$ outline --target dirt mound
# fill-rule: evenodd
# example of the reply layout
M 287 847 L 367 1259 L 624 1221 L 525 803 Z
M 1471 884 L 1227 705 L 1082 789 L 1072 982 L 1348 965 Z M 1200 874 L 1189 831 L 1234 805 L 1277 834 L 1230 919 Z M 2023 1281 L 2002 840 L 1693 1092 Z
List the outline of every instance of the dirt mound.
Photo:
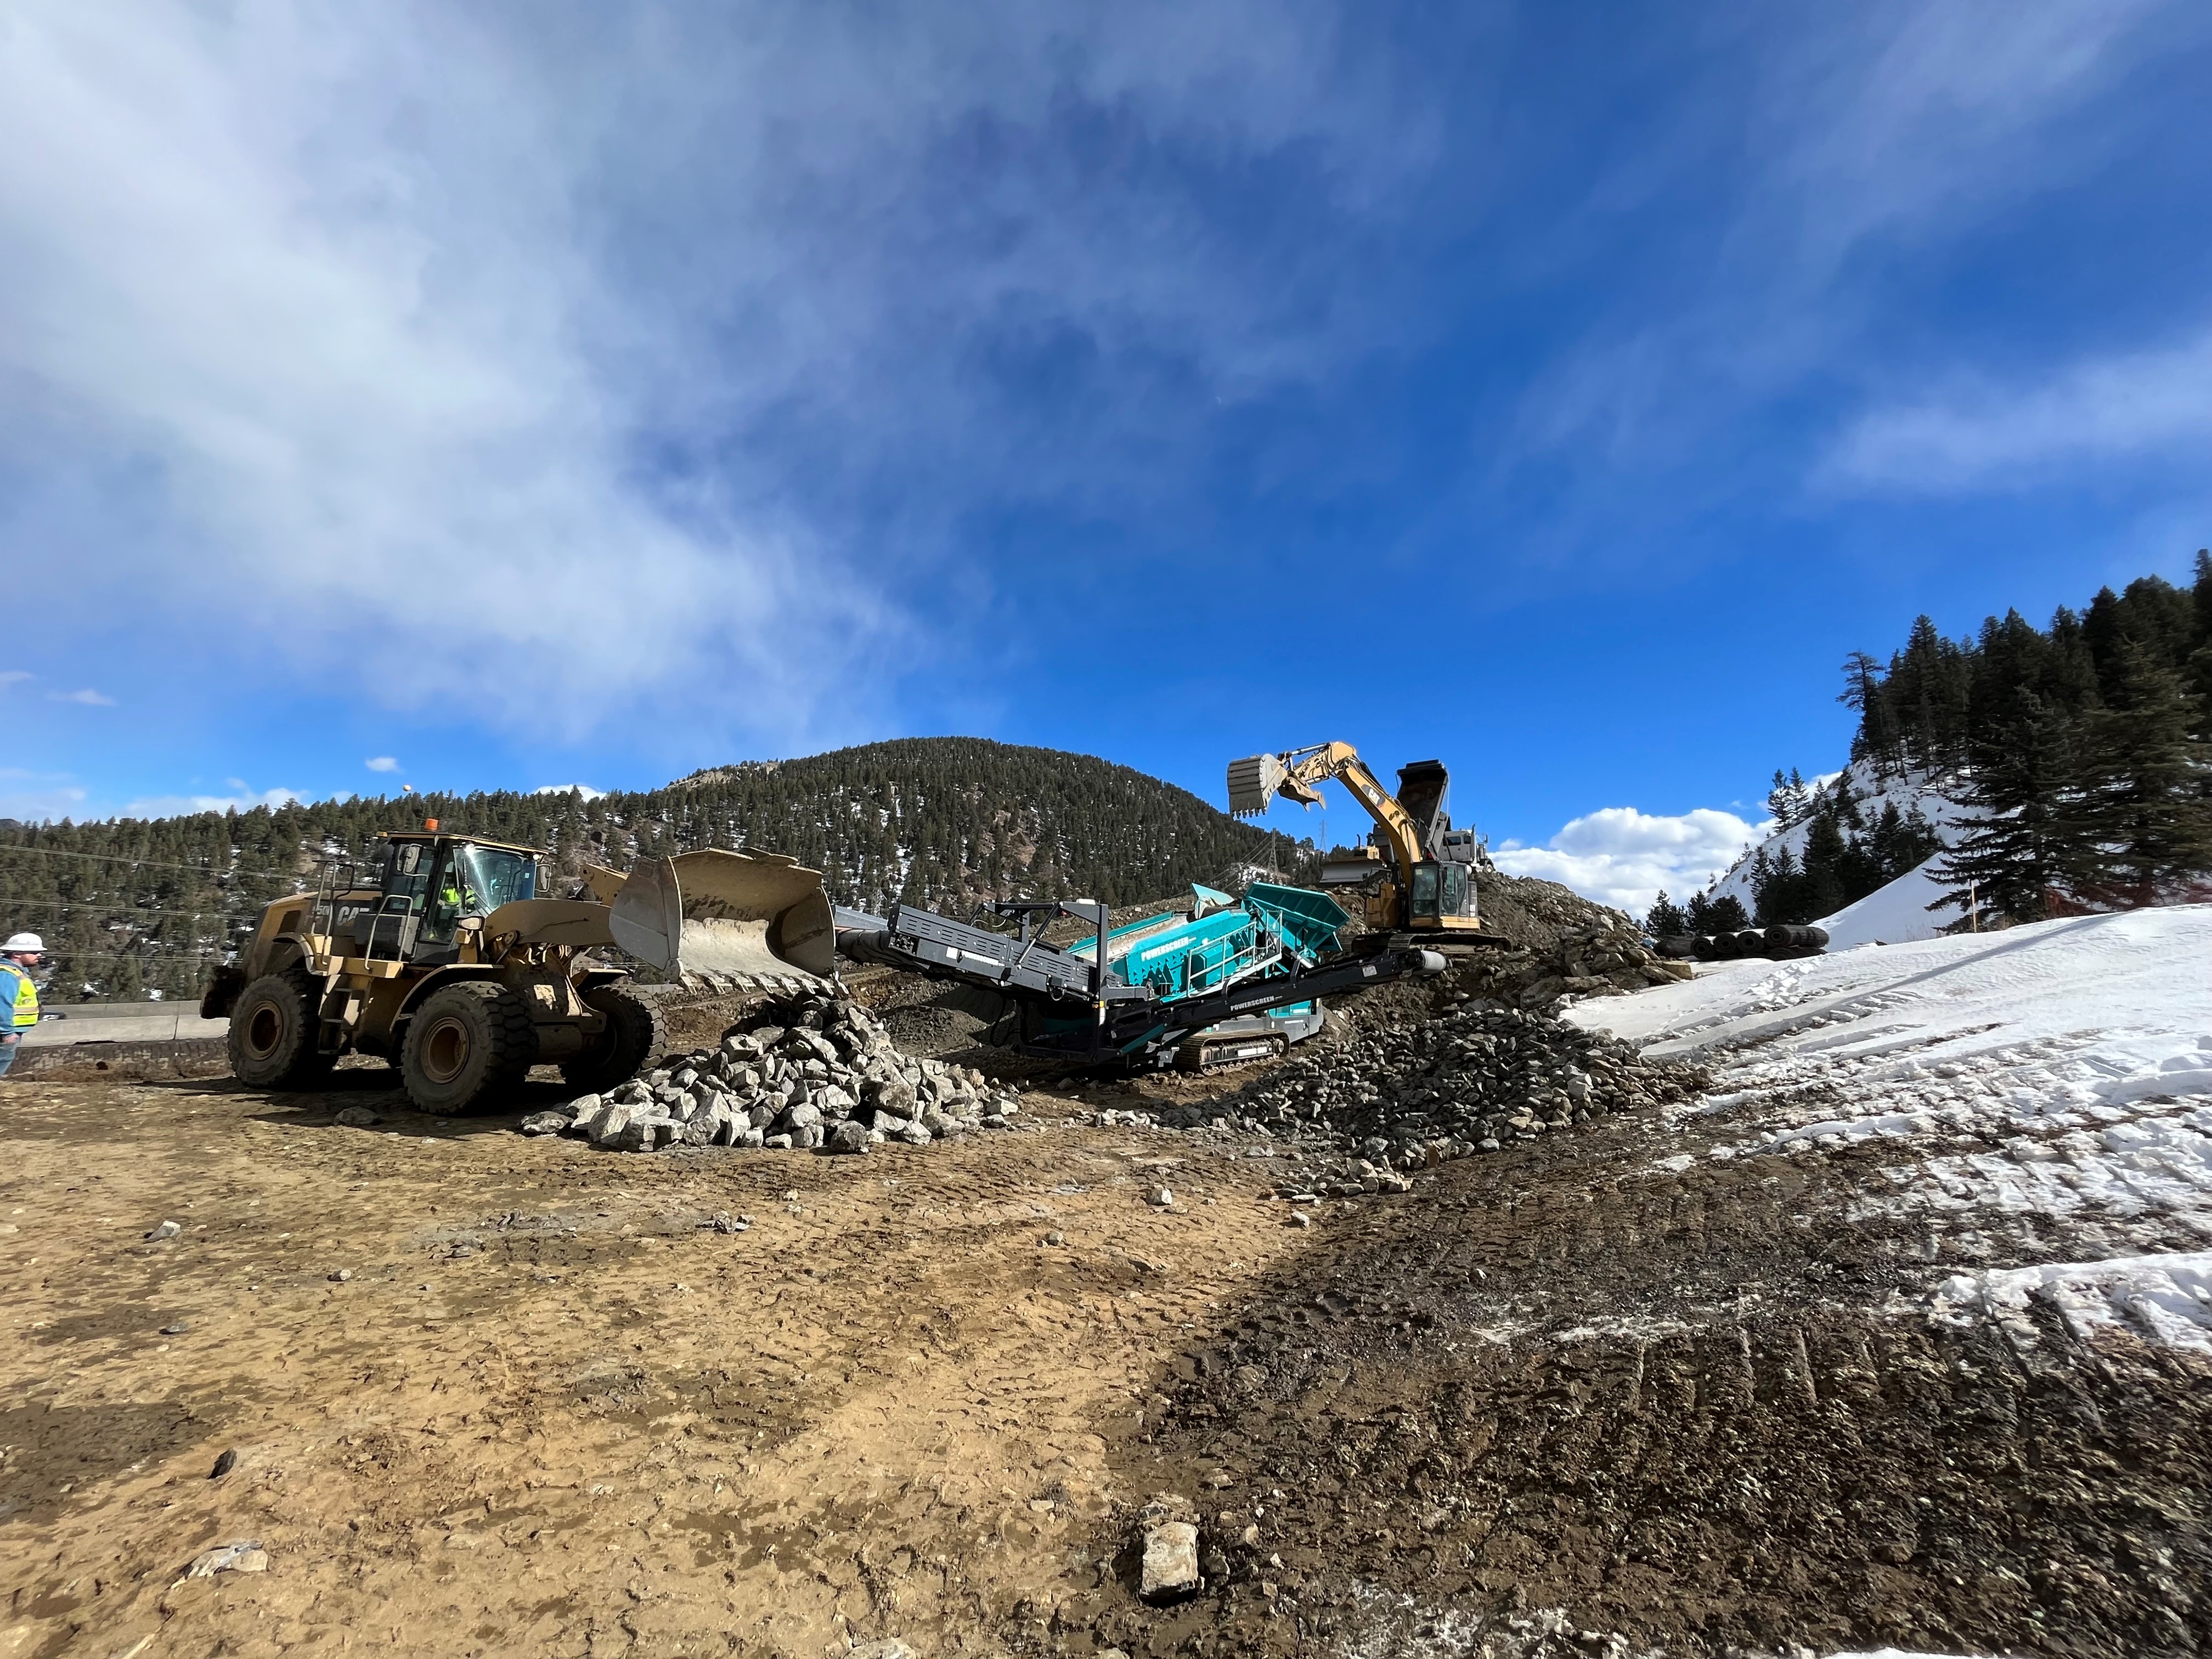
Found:
M 1631 1044 L 1559 1020 L 1486 1000 L 1461 998 L 1433 1017 L 1398 1024 L 1379 1021 L 1257 1073 L 1235 1093 L 1136 1109 L 1108 1109 L 1095 1120 L 1105 1127 L 1149 1124 L 1172 1129 L 1240 1130 L 1291 1142 L 1278 1196 L 1294 1200 L 1406 1192 L 1413 1172 L 1580 1128 L 1614 1115 L 1684 1102 L 1706 1085 L 1707 1075 L 1697 1066 L 1645 1060 Z

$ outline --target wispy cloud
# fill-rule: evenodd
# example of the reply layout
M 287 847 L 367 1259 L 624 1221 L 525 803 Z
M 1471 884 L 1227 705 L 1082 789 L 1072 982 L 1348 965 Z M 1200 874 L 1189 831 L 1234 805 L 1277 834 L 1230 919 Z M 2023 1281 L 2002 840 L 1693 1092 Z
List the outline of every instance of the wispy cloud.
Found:
M 1610 807 L 1574 818 L 1540 848 L 1508 842 L 1493 853 L 1495 862 L 1510 874 L 1555 881 L 1588 896 L 1639 916 L 1662 889 L 1680 898 L 1700 890 L 1769 827 L 1717 809 L 1698 809 L 1680 815 L 1651 815 L 1631 807 Z
M 211 811 L 248 811 L 261 808 L 273 808 L 300 802 L 307 799 L 300 792 L 283 787 L 255 792 L 238 779 L 225 780 L 236 793 L 229 794 L 178 794 L 142 797 L 121 808 L 120 817 L 142 819 Z M 344 799 L 349 797 L 339 796 L 331 799 Z
M 41 488 L 16 513 L 24 543 L 87 550 L 51 599 L 131 593 L 144 618 L 177 611 L 311 665 L 341 640 L 369 693 L 567 738 L 680 702 L 690 728 L 843 732 L 890 682 L 914 552 L 1011 478 L 1030 490 L 1114 494 L 1158 474 L 1157 419 L 1129 399 L 1164 385 L 1181 410 L 1312 373 L 1336 348 L 1299 276 L 1305 238 L 1224 234 L 1209 190 L 1271 161 L 1310 172 L 1313 199 L 1378 204 L 1430 160 L 1423 110 L 1344 54 L 1333 13 L 1264 0 L 1203 9 L 986 5 L 902 25 L 871 9 L 793 5 L 740 18 L 712 9 L 514 14 L 287 3 L 231 9 L 35 1 L 14 13 L 0 65 L 1 409 Z M 1133 450 L 1116 468 L 1021 414 L 1019 397 L 1051 385 L 1091 424 L 1121 422 Z M 898 502 L 872 527 L 854 515 L 869 500 Z
M 2200 462 L 2212 435 L 2212 328 L 2160 349 L 2094 358 L 2065 366 L 2042 383 L 1995 385 L 1983 378 L 1954 373 L 1949 385 L 1907 401 L 1876 409 L 1856 422 L 1838 443 L 1824 470 L 1832 482 L 1932 492 L 1966 489 L 2041 471 L 2056 464 L 2180 457 Z
M 379 773 L 395 773 L 400 770 L 400 764 L 397 758 L 390 756 L 370 757 L 363 763 L 367 769 Z
M 0 688 L 23 683 L 32 679 L 36 677 L 27 670 L 0 671 Z
M 44 773 L 23 768 L 0 767 L 0 816 L 33 823 L 79 816 L 88 797 L 88 791 L 70 773 Z
M 1867 278 L 1911 253 L 1952 245 L 2034 196 L 2092 175 L 2125 139 L 2124 122 L 2076 122 L 2143 64 L 2203 33 L 2202 19 L 2178 0 L 2066 0 L 2025 9 L 1990 0 L 1887 0 L 1886 3 L 1768 15 L 1736 41 L 1749 71 L 1668 106 L 1662 125 L 1595 192 L 1594 204 L 1617 210 L 1622 196 L 1662 198 L 1668 189 L 1719 196 L 1719 210 L 1691 269 L 1668 271 L 1664 289 L 1632 279 L 1617 283 L 1583 339 L 1554 354 L 1534 375 L 1519 411 L 1515 454 L 1570 451 L 1585 470 L 1641 475 L 1688 465 L 1715 451 L 1715 433 L 1770 413 L 1778 398 L 1832 395 L 1836 382 L 1860 377 L 1884 314 Z
M 114 707 L 117 700 L 113 697 L 90 688 L 67 692 L 56 691 L 48 693 L 50 700 L 93 707 Z

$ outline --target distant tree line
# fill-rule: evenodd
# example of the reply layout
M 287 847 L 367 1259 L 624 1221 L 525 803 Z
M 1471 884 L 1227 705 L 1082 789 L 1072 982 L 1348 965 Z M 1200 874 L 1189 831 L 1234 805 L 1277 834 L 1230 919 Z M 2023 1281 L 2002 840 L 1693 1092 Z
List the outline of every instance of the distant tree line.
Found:
M 445 828 L 551 850 L 561 878 L 576 880 L 587 863 L 626 869 L 637 859 L 713 847 L 775 850 L 821 870 L 835 902 L 873 911 L 902 901 L 963 913 L 987 898 L 1093 896 L 1119 905 L 1160 897 L 1249 865 L 1308 875 L 1316 849 L 1234 819 L 1185 790 L 1099 758 L 969 738 L 895 740 L 799 759 L 714 768 L 658 790 L 586 796 L 500 792 L 362 798 L 157 819 L 35 825 L 0 820 L 0 927 L 38 931 L 49 943 L 54 995 L 64 1000 L 85 988 L 103 999 L 197 995 L 207 972 L 247 933 L 268 899 L 313 885 L 326 860 L 373 856 L 377 834 L 436 817 Z
M 2099 592 L 2081 614 L 2062 606 L 2042 630 L 2014 611 L 1985 620 L 1975 639 L 1945 641 L 1924 616 L 1885 670 L 1861 653 L 1846 663 L 1844 700 L 1861 714 L 1852 752 L 1893 773 L 1910 769 L 1947 780 L 1945 791 L 1972 810 L 1959 844 L 1938 864 L 1948 904 L 1994 909 L 2015 921 L 2039 920 L 2057 907 L 2146 904 L 2196 894 L 2212 869 L 2212 552 L 2198 550 L 2191 589 L 2151 576 Z

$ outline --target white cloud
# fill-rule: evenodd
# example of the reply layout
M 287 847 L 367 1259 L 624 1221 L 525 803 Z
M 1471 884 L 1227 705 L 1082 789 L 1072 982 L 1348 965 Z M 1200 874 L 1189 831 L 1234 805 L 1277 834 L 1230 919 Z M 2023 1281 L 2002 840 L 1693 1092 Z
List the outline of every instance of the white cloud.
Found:
M 128 803 L 116 816 L 141 819 L 173 817 L 199 812 L 235 811 L 242 813 L 259 808 L 275 808 L 303 801 L 306 798 L 293 788 L 278 787 L 256 792 L 238 779 L 225 780 L 238 793 L 229 795 L 197 794 L 143 797 Z
M 50 700 L 95 707 L 111 707 L 115 705 L 116 699 L 93 689 L 88 688 L 70 692 L 52 692 L 48 694 Z
M 32 680 L 35 676 L 27 671 L 0 671 L 0 688 Z
M 2155 349 L 2087 359 L 2067 367 L 2039 385 L 1997 385 L 1961 375 L 1941 390 L 1867 414 L 1843 439 L 1828 463 L 1828 475 L 1838 481 L 1937 492 L 1978 486 L 1996 478 L 2043 475 L 2055 464 L 2175 455 L 2197 462 L 2212 436 L 2212 328 Z
M 558 795 L 575 793 L 586 801 L 602 799 L 608 793 L 581 783 L 540 787 L 531 793 L 537 795 Z
M 1632 807 L 1607 807 L 1571 820 L 1542 848 L 1528 848 L 1510 841 L 1492 853 L 1496 864 L 1510 874 L 1555 881 L 1589 897 L 1639 917 L 1662 888 L 1679 900 L 1698 891 L 1733 861 L 1745 846 L 1759 839 L 1771 825 L 1750 823 L 1734 813 L 1709 808 L 1672 816 L 1646 814 Z
M 401 769 L 399 762 L 393 757 L 383 756 L 367 759 L 364 763 L 365 767 L 371 771 L 380 773 L 395 773 Z

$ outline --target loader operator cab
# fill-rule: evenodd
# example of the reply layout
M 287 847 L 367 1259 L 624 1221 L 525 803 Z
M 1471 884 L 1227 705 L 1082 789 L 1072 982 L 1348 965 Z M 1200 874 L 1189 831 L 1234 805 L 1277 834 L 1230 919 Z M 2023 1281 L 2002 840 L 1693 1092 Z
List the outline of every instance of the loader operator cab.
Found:
M 363 957 L 434 963 L 456 954 L 461 923 L 471 918 L 482 918 L 507 902 L 537 896 L 538 859 L 532 849 L 427 834 L 390 836 L 379 903 L 355 921 L 356 943 Z

